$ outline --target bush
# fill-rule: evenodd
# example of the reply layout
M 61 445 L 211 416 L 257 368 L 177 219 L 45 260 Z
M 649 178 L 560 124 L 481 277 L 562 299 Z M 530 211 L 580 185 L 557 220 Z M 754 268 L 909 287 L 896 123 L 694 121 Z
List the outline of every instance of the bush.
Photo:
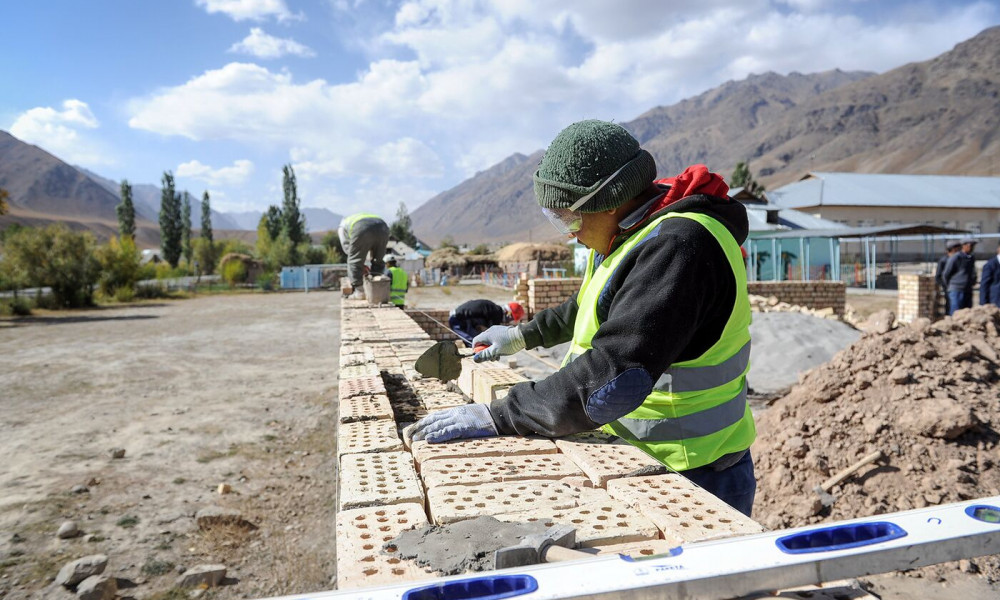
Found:
M 98 289 L 102 295 L 109 298 L 113 297 L 119 301 L 124 302 L 130 301 L 134 296 L 135 285 L 139 278 L 141 256 L 135 245 L 134 240 L 127 236 L 120 240 L 113 236 L 107 245 L 99 247 L 95 254 L 101 268 Z
M 6 280 L 12 274 L 17 274 L 17 287 L 26 286 L 50 287 L 55 308 L 88 306 L 93 303 L 93 289 L 100 273 L 100 265 L 94 255 L 95 240 L 92 234 L 73 232 L 63 225 L 54 225 L 41 229 L 26 228 L 4 237 L 0 270 Z
M 127 303 L 133 301 L 136 296 L 136 291 L 135 287 L 129 286 L 127 287 L 121 287 L 114 291 L 114 296 L 115 300 L 122 303 Z
M 324 264 L 327 258 L 328 248 L 313 246 L 309 244 L 302 244 L 299 248 L 299 256 L 303 256 L 304 264 Z
M 233 287 L 238 284 L 247 282 L 247 269 L 245 263 L 238 258 L 226 261 L 222 265 L 222 271 L 221 275 L 224 281 Z
M 30 301 L 22 297 L 15 298 L 6 298 L 0 299 L 0 315 L 6 316 L 10 315 L 17 316 L 29 316 L 31 313 L 31 306 Z
M 179 265 L 175 268 L 170 267 L 169 263 L 161 262 L 155 265 L 156 279 L 160 280 L 173 279 L 188 276 L 190 271 L 184 266 Z
M 135 289 L 135 293 L 134 297 L 137 299 L 157 299 L 169 297 L 169 294 L 164 284 L 160 282 L 151 282 L 153 283 L 148 283 L 137 285 Z
M 256 282 L 259 288 L 264 291 L 272 291 L 275 289 L 277 281 L 277 275 L 271 271 L 266 271 L 257 276 Z

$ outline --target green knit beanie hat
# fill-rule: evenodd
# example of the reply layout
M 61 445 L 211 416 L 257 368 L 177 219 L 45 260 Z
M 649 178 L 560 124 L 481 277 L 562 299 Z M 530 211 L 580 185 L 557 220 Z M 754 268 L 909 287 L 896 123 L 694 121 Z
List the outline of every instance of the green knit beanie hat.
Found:
M 533 177 L 536 199 L 542 208 L 568 208 L 588 194 L 594 194 L 577 210 L 590 213 L 614 209 L 643 192 L 655 179 L 656 169 L 654 158 L 645 150 L 641 149 L 637 140 L 618 124 L 597 120 L 587 120 L 570 125 L 558 134 L 546 151 Z

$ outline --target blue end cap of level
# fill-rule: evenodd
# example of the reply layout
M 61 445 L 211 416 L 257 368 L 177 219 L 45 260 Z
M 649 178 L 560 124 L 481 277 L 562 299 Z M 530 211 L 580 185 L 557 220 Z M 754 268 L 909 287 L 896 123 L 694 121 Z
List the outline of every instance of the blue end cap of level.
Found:
M 537 580 L 528 575 L 494 575 L 434 584 L 406 591 L 402 596 L 402 600 L 497 600 L 514 597 L 536 591 L 538 587 Z
M 790 554 L 826 552 L 859 547 L 885 542 L 906 536 L 907 532 L 897 525 L 889 522 L 877 521 L 828 527 L 781 537 L 776 540 L 776 544 L 781 551 Z
M 1000 524 L 1000 508 L 989 505 L 971 505 L 965 509 L 965 513 L 974 519 L 991 524 Z

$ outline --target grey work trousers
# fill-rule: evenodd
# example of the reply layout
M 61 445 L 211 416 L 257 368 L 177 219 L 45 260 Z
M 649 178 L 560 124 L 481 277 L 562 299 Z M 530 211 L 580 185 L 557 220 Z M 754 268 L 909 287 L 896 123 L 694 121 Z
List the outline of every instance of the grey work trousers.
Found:
M 353 229 L 346 241 L 342 239 L 342 246 L 347 256 L 348 272 L 353 288 L 360 289 L 363 283 L 363 271 L 364 263 L 370 252 L 371 258 L 370 272 L 374 275 L 383 274 L 385 269 L 383 258 L 385 254 L 389 236 L 389 226 L 380 219 L 361 219 L 354 224 Z

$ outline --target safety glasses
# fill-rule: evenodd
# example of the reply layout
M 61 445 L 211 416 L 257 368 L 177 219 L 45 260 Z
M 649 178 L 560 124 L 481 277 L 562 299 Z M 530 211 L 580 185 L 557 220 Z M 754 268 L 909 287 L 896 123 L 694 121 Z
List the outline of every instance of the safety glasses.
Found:
M 616 178 L 618 174 L 635 160 L 634 158 L 609 176 L 594 190 L 578 199 L 575 203 L 568 208 L 542 208 L 542 212 L 557 231 L 564 235 L 578 232 L 582 226 L 582 214 L 578 209 L 598 193 L 607 185 Z

